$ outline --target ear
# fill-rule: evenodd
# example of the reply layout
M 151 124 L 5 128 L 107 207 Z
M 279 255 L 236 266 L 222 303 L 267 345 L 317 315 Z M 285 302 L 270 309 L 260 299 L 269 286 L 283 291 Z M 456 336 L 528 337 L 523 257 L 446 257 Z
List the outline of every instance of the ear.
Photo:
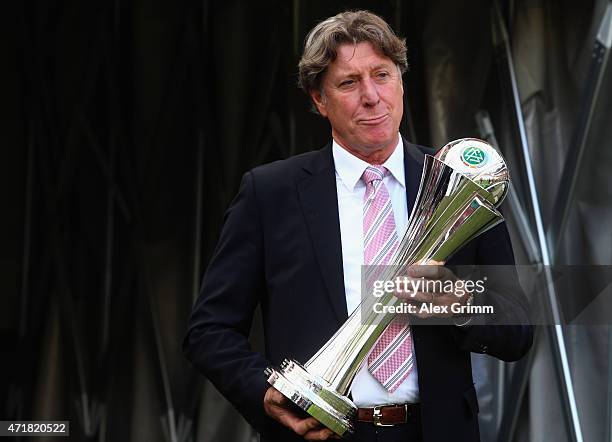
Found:
M 326 104 L 325 96 L 324 96 L 320 90 L 310 90 L 309 94 L 318 111 L 323 117 L 327 117 Z

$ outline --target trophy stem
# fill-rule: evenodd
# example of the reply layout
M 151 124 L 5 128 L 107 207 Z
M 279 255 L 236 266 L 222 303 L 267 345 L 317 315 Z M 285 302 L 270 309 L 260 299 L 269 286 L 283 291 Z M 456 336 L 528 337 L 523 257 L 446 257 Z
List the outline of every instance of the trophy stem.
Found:
M 367 298 L 368 305 L 361 304 L 350 316 L 340 329 L 336 333 L 304 366 L 307 370 L 325 380 L 334 390 L 343 395 L 347 394 L 352 381 L 363 361 L 394 316 L 392 315 L 379 314 L 362 322 L 361 311 L 371 311 L 372 300 Z M 392 295 L 384 295 L 378 302 L 387 305 L 393 304 L 399 300 Z

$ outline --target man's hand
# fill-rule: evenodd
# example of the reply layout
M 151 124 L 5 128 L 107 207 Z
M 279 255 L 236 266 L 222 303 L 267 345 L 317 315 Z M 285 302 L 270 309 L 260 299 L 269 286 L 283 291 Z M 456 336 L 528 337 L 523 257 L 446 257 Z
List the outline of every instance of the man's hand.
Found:
M 340 438 L 312 417 L 305 418 L 300 416 L 295 412 L 291 403 L 284 395 L 271 386 L 265 393 L 264 402 L 264 411 L 271 417 L 283 425 L 289 428 L 297 434 L 309 441 L 318 441 L 327 440 L 331 438 L 336 439 Z
M 431 260 L 424 265 L 411 266 L 407 270 L 408 277 L 412 279 L 421 279 L 422 283 L 418 287 L 430 289 L 407 293 L 396 293 L 396 296 L 403 300 L 419 307 L 423 304 L 427 304 L 429 308 L 425 311 L 418 310 L 413 315 L 422 319 L 436 317 L 440 318 L 451 317 L 455 315 L 452 311 L 451 305 L 458 303 L 465 306 L 470 296 L 469 292 L 465 291 L 459 295 L 453 291 L 443 290 L 442 287 L 448 287 L 448 281 L 455 283 L 460 280 L 451 270 L 444 266 L 444 262 L 439 262 Z M 431 281 L 438 281 L 438 284 L 432 284 Z

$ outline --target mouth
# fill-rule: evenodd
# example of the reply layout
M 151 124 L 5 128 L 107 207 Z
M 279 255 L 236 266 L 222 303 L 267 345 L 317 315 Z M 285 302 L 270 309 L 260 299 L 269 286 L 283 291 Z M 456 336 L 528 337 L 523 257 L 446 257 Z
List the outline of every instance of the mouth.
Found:
M 388 116 L 387 114 L 382 114 L 384 115 L 369 118 L 365 118 L 360 120 L 359 123 L 363 125 L 372 126 L 380 124 L 386 120 Z

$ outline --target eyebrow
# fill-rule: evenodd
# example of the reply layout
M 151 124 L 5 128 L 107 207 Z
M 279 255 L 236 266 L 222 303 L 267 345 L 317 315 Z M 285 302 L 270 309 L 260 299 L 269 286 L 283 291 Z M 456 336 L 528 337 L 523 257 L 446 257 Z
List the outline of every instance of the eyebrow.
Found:
M 388 63 L 382 62 L 384 63 L 380 63 L 374 66 L 373 66 L 372 70 L 377 70 L 383 68 L 390 68 L 389 63 Z
M 370 71 L 373 71 L 378 70 L 383 68 L 387 69 L 391 69 L 392 68 L 391 63 L 387 62 L 384 62 L 377 64 L 369 68 Z M 358 73 L 354 70 L 350 69 L 352 70 L 347 70 L 340 73 L 339 76 L 342 77 L 351 77 L 358 76 Z

